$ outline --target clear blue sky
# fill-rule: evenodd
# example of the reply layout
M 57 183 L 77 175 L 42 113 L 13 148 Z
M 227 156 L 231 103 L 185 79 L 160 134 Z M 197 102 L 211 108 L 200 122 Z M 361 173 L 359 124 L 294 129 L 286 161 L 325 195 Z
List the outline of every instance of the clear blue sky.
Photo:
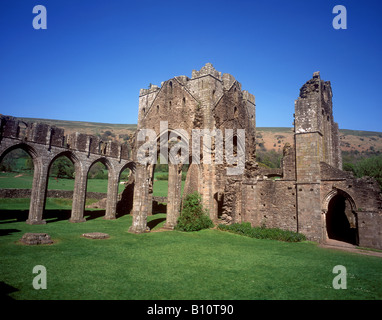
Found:
M 0 113 L 14 116 L 114 123 L 137 123 L 139 88 L 146 88 L 151 83 L 156 84 L 178 75 L 191 76 L 192 69 L 199 69 L 207 62 L 211 62 L 217 70 L 234 75 L 244 88 L 256 96 L 256 109 L 257 126 L 293 126 L 294 100 L 298 97 L 300 87 L 312 77 L 313 72 L 320 71 L 322 79 L 331 81 L 334 95 L 334 118 L 343 129 L 382 131 L 382 1 L 276 0 L 185 1 L 181 0 L 132 1 L 80 0 L 0 0 Z M 347 30 L 336 30 L 332 27 L 333 7 L 339 3 L 347 7 Z M 47 7 L 47 30 L 36 30 L 32 28 L 33 7 L 39 4 Z

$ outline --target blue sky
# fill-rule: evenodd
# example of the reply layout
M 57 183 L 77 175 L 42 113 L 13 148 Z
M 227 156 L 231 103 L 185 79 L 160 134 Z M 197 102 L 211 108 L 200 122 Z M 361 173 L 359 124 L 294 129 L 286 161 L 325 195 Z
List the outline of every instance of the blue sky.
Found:
M 302 0 L 247 0 L 159 1 L 85 0 L 0 0 L 0 113 L 14 116 L 113 123 L 137 123 L 139 88 L 146 88 L 151 83 L 156 84 L 178 75 L 191 76 L 192 69 L 199 69 L 207 62 L 211 62 L 217 70 L 234 75 L 244 88 L 256 96 L 256 114 L 257 126 L 293 126 L 294 100 L 298 97 L 300 87 L 312 77 L 313 72 L 320 71 L 322 79 L 331 81 L 333 90 L 334 118 L 342 129 L 382 131 L 382 102 L 380 98 L 382 67 L 382 1 L 322 0 L 318 1 Z M 347 8 L 347 30 L 336 30 L 332 27 L 333 7 L 339 3 Z M 47 30 L 36 30 L 32 27 L 33 7 L 40 4 L 47 8 Z

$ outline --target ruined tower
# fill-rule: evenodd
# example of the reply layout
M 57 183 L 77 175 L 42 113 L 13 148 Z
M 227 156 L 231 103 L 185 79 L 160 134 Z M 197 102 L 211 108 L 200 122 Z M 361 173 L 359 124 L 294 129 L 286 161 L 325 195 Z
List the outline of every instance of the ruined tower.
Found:
M 222 74 L 208 63 L 199 70 L 193 70 L 191 78 L 181 75 L 161 83 L 161 87 L 155 86 L 140 91 L 138 129 L 151 129 L 155 131 L 157 140 L 169 140 L 172 132 L 180 141 L 186 136 L 191 137 L 193 128 L 207 130 L 214 142 L 211 146 L 212 163 L 189 164 L 184 193 L 199 191 L 213 221 L 219 223 L 250 222 L 252 226 L 263 226 L 301 232 L 310 240 L 321 242 L 333 239 L 370 247 L 382 248 L 382 201 L 379 187 L 376 181 L 368 178 L 356 179 L 350 173 L 342 171 L 342 163 L 338 125 L 333 119 L 332 91 L 330 82 L 321 80 L 319 72 L 315 72 L 312 78 L 301 87 L 299 97 L 295 102 L 294 145 L 284 145 L 281 168 L 263 168 L 256 163 L 255 149 L 255 100 L 253 95 L 241 89 L 241 85 L 231 74 Z M 153 173 L 155 166 L 137 164 L 136 171 L 132 232 L 145 232 L 147 215 L 151 214 Z M 217 162 L 217 140 L 213 133 L 217 129 L 245 130 L 245 142 L 233 143 L 237 154 L 240 146 L 245 152 L 245 168 L 240 174 L 227 175 L 227 167 L 233 166 L 225 161 Z M 179 215 L 182 201 L 180 192 L 182 163 L 175 165 L 169 164 L 169 174 L 166 227 L 173 228 Z M 160 121 L 168 121 L 168 130 L 161 130 Z
M 158 143 L 171 140 L 171 135 L 177 137 L 182 140 L 188 138 L 190 142 L 189 166 L 184 190 L 185 194 L 197 191 L 202 195 L 203 203 L 208 210 L 212 219 L 216 221 L 222 213 L 223 207 L 230 209 L 236 202 L 236 195 L 244 172 L 233 177 L 227 177 L 226 170 L 229 166 L 223 157 L 222 161 L 217 161 L 217 129 L 226 134 L 226 129 L 232 130 L 231 137 L 224 137 L 225 142 L 230 139 L 236 152 L 239 147 L 236 135 L 237 129 L 243 129 L 245 133 L 242 149 L 245 150 L 245 160 L 254 159 L 255 155 L 255 97 L 241 88 L 241 84 L 230 74 L 223 74 L 215 69 L 210 62 L 198 70 L 193 70 L 191 78 L 184 76 L 178 76 L 161 83 L 161 87 L 152 85 L 147 89 L 140 89 L 139 105 L 138 129 L 150 129 L 156 133 L 156 139 Z M 151 203 L 154 165 L 143 167 L 138 164 L 136 175 L 140 177 L 136 180 L 138 185 L 135 189 L 134 204 L 135 219 L 131 231 L 140 233 L 145 227 L 145 216 L 151 213 Z M 180 192 L 182 163 L 175 165 L 169 162 L 169 182 L 166 227 L 173 228 L 179 215 L 181 200 Z M 191 152 L 192 134 L 195 129 L 203 130 L 204 134 L 201 139 L 200 154 L 202 155 L 200 163 L 195 163 Z M 207 162 L 207 156 L 204 152 L 206 138 L 211 138 L 212 142 L 210 153 L 211 161 Z M 158 148 L 158 154 L 168 151 L 162 147 Z M 143 142 L 137 142 L 137 149 L 142 146 Z M 166 122 L 167 129 L 163 130 L 163 121 Z M 226 190 L 229 178 L 230 190 Z
M 301 87 L 299 96 L 295 103 L 295 141 L 296 163 L 297 210 L 298 220 L 298 230 L 303 233 L 311 235 L 311 238 L 318 240 L 322 238 L 321 213 L 320 203 L 321 199 L 320 190 L 321 175 L 320 168 L 320 163 L 324 162 L 338 169 L 342 169 L 342 162 L 341 151 L 339 147 L 339 135 L 338 124 L 333 121 L 332 98 L 332 92 L 330 82 L 321 80 L 319 72 L 315 72 L 312 79 L 308 81 Z

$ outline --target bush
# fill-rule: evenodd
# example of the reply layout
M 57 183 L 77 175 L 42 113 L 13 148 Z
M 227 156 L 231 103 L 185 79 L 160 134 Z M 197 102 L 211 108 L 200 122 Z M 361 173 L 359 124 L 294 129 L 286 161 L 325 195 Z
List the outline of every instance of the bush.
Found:
M 360 178 L 366 176 L 372 177 L 377 180 L 382 190 L 382 155 L 377 155 L 379 156 L 371 156 L 373 157 L 363 159 L 357 163 L 354 167 L 354 172 L 356 177 Z
M 199 193 L 196 192 L 191 194 L 187 195 L 183 205 L 183 208 L 177 222 L 177 226 L 174 228 L 177 230 L 189 232 L 190 231 L 196 231 L 209 228 L 213 226 L 213 223 L 209 217 L 208 212 L 203 206 L 201 197 Z
M 252 228 L 250 222 L 244 223 L 235 223 L 231 225 L 226 225 L 220 224 L 217 228 L 224 231 L 228 231 L 233 233 L 242 235 L 258 239 L 268 239 L 289 242 L 297 242 L 301 241 L 306 240 L 305 235 L 291 231 L 274 228 L 254 227 Z

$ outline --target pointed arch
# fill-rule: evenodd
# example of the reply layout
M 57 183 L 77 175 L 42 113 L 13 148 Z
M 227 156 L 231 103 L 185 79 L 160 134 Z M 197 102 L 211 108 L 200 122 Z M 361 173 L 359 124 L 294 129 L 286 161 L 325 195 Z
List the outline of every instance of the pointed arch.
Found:
M 329 211 L 328 210 L 330 201 L 337 195 L 341 195 L 347 200 L 348 200 L 351 206 L 352 211 L 357 211 L 357 206 L 353 198 L 345 191 L 341 189 L 335 188 L 333 188 L 324 198 L 322 202 L 322 210 L 325 212 Z

